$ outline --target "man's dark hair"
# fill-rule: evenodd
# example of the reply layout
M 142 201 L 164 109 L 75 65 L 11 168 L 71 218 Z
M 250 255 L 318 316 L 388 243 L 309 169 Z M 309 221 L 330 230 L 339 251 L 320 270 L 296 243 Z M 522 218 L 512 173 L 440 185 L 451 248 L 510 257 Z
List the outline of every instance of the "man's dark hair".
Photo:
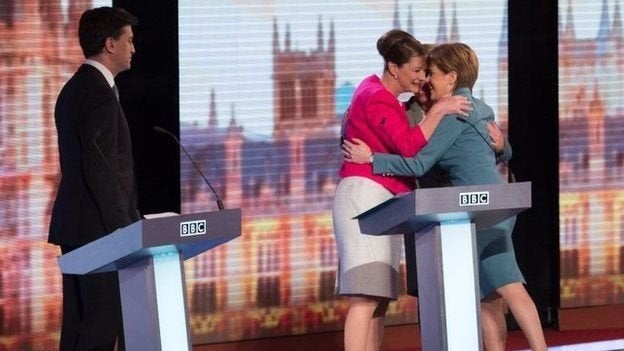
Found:
M 78 32 L 80 45 L 86 58 L 99 54 L 104 47 L 106 40 L 110 37 L 117 39 L 122 33 L 122 28 L 129 25 L 134 26 L 138 25 L 138 19 L 122 8 L 106 7 L 100 7 L 94 9 L 88 10 L 83 13 L 80 19 Z

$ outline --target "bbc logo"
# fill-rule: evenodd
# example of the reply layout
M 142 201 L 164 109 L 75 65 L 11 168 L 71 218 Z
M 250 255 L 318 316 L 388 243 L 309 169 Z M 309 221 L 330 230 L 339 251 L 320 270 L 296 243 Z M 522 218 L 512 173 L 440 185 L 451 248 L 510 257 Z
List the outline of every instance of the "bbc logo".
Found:
M 475 192 L 459 193 L 459 206 L 472 206 L 489 205 L 489 191 L 483 191 L 481 192 Z
M 206 234 L 206 220 L 196 220 L 194 221 L 180 222 L 180 235 L 181 237 L 201 235 Z

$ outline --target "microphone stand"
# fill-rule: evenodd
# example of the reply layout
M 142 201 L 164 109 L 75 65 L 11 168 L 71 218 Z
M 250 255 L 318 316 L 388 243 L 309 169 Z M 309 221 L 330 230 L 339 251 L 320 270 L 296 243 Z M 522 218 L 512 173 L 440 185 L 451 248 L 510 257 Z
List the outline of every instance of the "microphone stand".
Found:
M 154 131 L 168 135 L 175 141 L 182 150 L 188 159 L 199 173 L 211 191 L 214 195 L 216 199 L 217 205 L 219 210 L 223 210 L 225 208 L 223 203 L 219 196 L 206 177 L 200 168 L 193 159 L 190 154 L 179 140 L 174 134 L 163 128 L 159 126 L 154 126 Z

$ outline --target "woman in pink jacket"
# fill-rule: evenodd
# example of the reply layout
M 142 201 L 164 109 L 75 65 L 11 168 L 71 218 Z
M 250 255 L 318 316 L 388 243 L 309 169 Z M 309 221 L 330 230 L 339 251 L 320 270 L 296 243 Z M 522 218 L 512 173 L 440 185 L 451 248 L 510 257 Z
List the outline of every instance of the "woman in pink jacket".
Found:
M 344 341 L 346 351 L 379 350 L 383 336 L 384 320 L 389 301 L 398 299 L 399 260 L 401 256 L 402 236 L 371 236 L 362 234 L 355 216 L 399 193 L 411 191 L 414 187 L 414 178 L 406 177 L 374 175 L 370 164 L 360 164 L 344 162 L 340 170 L 341 180 L 336 191 L 332 214 L 339 259 L 336 287 L 337 294 L 345 296 L 349 299 L 349 310 L 346 317 Z M 472 109 L 465 98 L 455 96 L 442 99 L 427 112 L 427 116 L 418 126 L 410 129 L 403 103 L 398 100 L 399 94 L 407 92 L 418 93 L 426 79 L 426 51 L 422 44 L 408 33 L 400 30 L 391 30 L 377 40 L 377 49 L 384 61 L 383 73 L 379 76 L 372 75 L 364 79 L 354 93 L 350 106 L 344 116 L 342 137 L 349 140 L 357 138 L 366 142 L 374 152 L 397 153 L 410 158 L 423 148 L 444 115 L 453 113 L 465 115 Z

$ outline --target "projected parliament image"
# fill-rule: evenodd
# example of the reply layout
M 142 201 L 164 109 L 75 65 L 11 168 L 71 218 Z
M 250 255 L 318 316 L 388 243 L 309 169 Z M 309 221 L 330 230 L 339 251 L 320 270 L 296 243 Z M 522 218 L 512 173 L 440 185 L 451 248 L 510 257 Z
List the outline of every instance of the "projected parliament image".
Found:
M 331 213 L 344 157 L 340 142 L 343 117 L 357 88 L 366 76 L 383 74 L 385 64 L 375 45 L 381 34 L 399 28 L 427 45 L 461 42 L 470 46 L 479 58 L 478 77 L 471 94 L 491 107 L 498 127 L 515 150 L 510 162 L 526 163 L 523 145 L 536 141 L 513 139 L 514 124 L 533 123 L 510 110 L 510 49 L 513 44 L 510 5 L 507 0 L 474 0 L 224 1 L 178 0 L 175 15 L 177 87 L 168 92 L 178 109 L 169 122 L 182 147 L 178 163 L 166 166 L 179 171 L 179 201 L 170 205 L 183 215 L 219 211 L 215 192 L 228 209 L 241 209 L 240 236 L 184 261 L 182 268 L 188 332 L 192 348 L 277 338 L 325 335 L 341 344 L 350 303 L 335 292 L 339 261 Z M 85 10 L 105 6 L 134 8 L 132 1 L 72 0 L 15 0 L 0 3 L 0 350 L 58 350 L 61 335 L 63 290 L 58 258 L 62 250 L 47 242 L 51 214 L 61 173 L 54 112 L 59 92 L 85 60 L 78 39 L 79 18 Z M 549 254 L 557 266 L 552 273 L 548 312 L 543 312 L 541 300 L 536 299 L 543 328 L 557 329 L 557 312 L 624 306 L 624 132 L 622 95 L 624 91 L 624 30 L 619 0 L 566 0 L 552 6 L 556 22 L 556 91 L 558 107 L 557 123 L 557 165 L 534 165 L 556 171 L 555 225 L 559 233 L 544 233 L 555 238 Z M 388 305 L 385 329 L 409 326 L 410 334 L 420 334 L 419 300 L 408 292 L 408 256 L 401 250 L 399 297 Z M 163 39 L 148 38 L 151 21 L 141 17 L 157 13 L 155 3 L 143 2 L 146 10 L 140 12 L 134 44 L 140 57 L 141 47 Z M 529 293 L 540 296 L 543 281 L 531 286 L 533 279 L 526 279 Z M 131 127 L 150 117 L 126 113 Z M 507 318 L 510 339 L 519 328 L 512 316 Z M 153 140 L 130 128 L 134 142 Z M 151 91 L 145 87 L 132 86 L 125 96 Z M 176 153 L 178 145 L 160 136 L 158 140 Z M 514 232 L 514 241 L 529 240 L 520 229 Z M 526 344 L 509 342 L 507 349 L 528 349 Z M 386 347 L 382 350 L 422 350 L 412 347 Z M 501 176 L 507 180 L 509 168 L 499 165 Z M 412 95 L 399 95 L 401 105 Z M 158 80 L 143 80 L 142 84 L 157 84 Z M 532 259 L 525 251 L 521 263 Z M 614 322 L 614 327 L 624 329 L 624 323 Z

